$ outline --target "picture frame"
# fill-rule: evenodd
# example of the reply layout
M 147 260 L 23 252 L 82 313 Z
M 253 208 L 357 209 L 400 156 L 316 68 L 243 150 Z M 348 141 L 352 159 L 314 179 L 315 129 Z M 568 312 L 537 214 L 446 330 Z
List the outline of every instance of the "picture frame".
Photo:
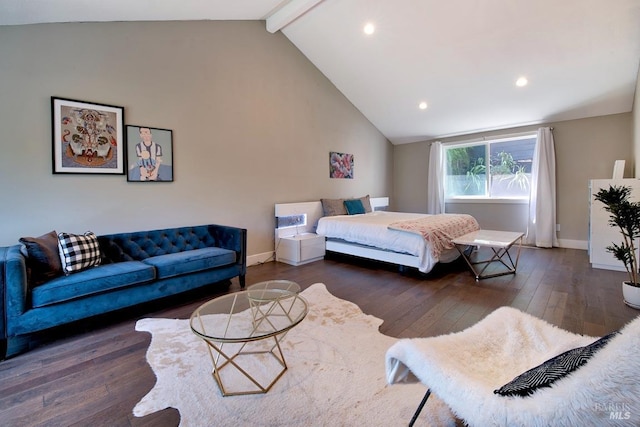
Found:
M 56 97 L 51 96 L 52 118 L 52 168 L 54 174 L 110 174 L 123 175 L 125 171 L 125 166 L 126 141 L 124 131 L 124 107 Z
M 173 182 L 174 178 L 173 161 L 173 139 L 172 130 L 136 125 L 126 125 L 126 131 L 128 143 L 127 152 L 128 164 L 126 173 L 128 182 Z
M 333 179 L 354 179 L 354 155 L 352 154 L 335 152 L 329 152 L 329 177 Z

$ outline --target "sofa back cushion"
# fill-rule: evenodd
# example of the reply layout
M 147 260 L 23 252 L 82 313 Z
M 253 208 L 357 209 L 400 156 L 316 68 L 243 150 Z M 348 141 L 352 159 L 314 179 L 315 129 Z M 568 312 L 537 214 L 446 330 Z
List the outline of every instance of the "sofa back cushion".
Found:
M 142 262 L 155 267 L 157 279 L 163 279 L 206 270 L 236 263 L 236 253 L 231 250 L 215 247 L 207 247 L 209 248 L 196 249 L 182 252 L 156 256 L 147 259 Z
M 208 226 L 202 225 L 156 230 L 113 234 L 98 237 L 103 258 L 102 260 L 104 264 L 127 261 L 141 261 L 151 257 L 216 246 L 216 238 L 210 231 Z

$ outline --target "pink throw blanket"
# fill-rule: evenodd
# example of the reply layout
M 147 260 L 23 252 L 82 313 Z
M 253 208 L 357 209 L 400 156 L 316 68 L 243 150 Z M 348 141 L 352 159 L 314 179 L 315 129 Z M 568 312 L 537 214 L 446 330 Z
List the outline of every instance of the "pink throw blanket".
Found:
M 446 249 L 453 249 L 454 245 L 451 241 L 456 238 L 466 234 L 481 229 L 475 218 L 467 214 L 437 214 L 418 219 L 394 222 L 387 227 L 390 229 L 405 231 L 421 235 L 427 243 L 431 243 L 431 250 L 434 257 L 439 258 L 440 254 Z

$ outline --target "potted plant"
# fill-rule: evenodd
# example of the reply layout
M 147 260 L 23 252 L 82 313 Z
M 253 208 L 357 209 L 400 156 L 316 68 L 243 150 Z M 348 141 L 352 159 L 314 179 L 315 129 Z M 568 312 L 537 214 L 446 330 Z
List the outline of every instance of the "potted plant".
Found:
M 630 279 L 623 282 L 623 292 L 624 302 L 633 308 L 640 309 L 640 291 L 637 241 L 640 236 L 640 202 L 630 202 L 631 187 L 623 186 L 611 186 L 607 189 L 600 189 L 595 195 L 595 200 L 602 202 L 605 210 L 610 214 L 609 223 L 612 227 L 618 227 L 624 240 L 619 244 L 614 243 L 606 248 L 615 258 L 623 263 Z

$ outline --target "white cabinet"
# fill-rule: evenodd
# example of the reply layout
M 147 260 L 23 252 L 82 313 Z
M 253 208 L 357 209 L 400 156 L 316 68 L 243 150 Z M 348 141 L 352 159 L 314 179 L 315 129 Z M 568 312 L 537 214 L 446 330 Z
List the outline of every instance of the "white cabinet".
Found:
M 640 201 L 640 180 L 634 179 L 600 179 L 590 181 L 590 213 L 589 236 L 589 258 L 593 268 L 613 270 L 625 271 L 624 265 L 605 249 L 614 242 L 618 244 L 622 242 L 622 236 L 618 228 L 611 227 L 609 224 L 609 214 L 604 209 L 604 205 L 600 202 L 594 199 L 595 194 L 602 188 L 608 189 L 610 185 L 619 186 L 628 186 L 632 188 L 630 201 Z
M 280 237 L 277 243 L 276 254 L 276 260 L 282 262 L 293 265 L 300 265 L 319 260 L 323 258 L 325 254 L 325 237 L 312 233 L 303 233 L 293 236 Z

